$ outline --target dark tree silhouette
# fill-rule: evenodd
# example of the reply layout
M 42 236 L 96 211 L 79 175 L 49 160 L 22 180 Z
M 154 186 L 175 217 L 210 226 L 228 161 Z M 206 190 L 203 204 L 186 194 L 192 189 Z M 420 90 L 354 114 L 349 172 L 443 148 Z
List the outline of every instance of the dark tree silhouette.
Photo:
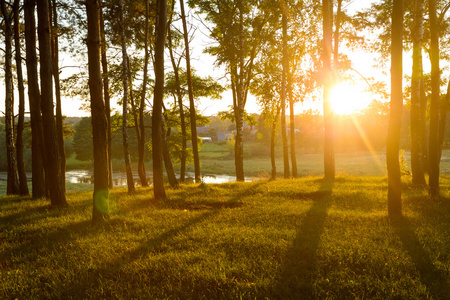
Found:
M 287 87 L 287 77 L 289 65 L 288 57 L 287 32 L 287 13 L 288 15 L 287 7 L 285 3 L 280 1 L 282 16 L 282 67 L 281 90 L 281 131 L 283 150 L 284 174 L 284 178 L 289 178 L 290 174 L 289 159 L 288 144 L 286 132 L 286 109 Z
M 104 222 L 109 218 L 108 207 L 109 189 L 108 170 L 107 129 L 108 129 L 102 90 L 102 81 L 100 65 L 100 39 L 99 0 L 85 0 L 88 26 L 87 44 L 88 50 L 89 74 L 89 86 L 91 102 L 91 115 L 93 140 L 94 162 L 94 181 L 93 210 L 92 221 L 95 223 Z
M 403 87 L 402 83 L 403 75 L 402 71 L 403 39 L 403 0 L 394 0 L 392 12 L 391 59 L 391 90 L 390 113 L 387 138 L 386 155 L 388 178 L 388 211 L 389 215 L 401 215 L 402 211 L 401 192 L 401 177 L 399 159 L 399 144 L 403 103 Z

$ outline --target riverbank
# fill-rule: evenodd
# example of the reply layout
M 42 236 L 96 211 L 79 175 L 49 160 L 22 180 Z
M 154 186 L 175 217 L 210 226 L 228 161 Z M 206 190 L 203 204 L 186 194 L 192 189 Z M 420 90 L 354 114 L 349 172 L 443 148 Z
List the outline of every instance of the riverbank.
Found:
M 169 200 L 156 203 L 152 198 L 152 190 L 139 188 L 135 195 L 128 195 L 125 188 L 113 189 L 111 200 L 111 219 L 105 226 L 92 226 L 90 222 L 92 210 L 92 191 L 67 193 L 69 208 L 49 209 L 49 201 L 15 197 L 0 197 L 1 299 L 64 299 L 71 298 L 86 299 L 123 298 L 152 299 L 228 299 L 245 298 L 296 299 L 355 299 L 444 299 L 449 295 L 450 245 L 449 235 L 450 221 L 450 177 L 441 177 L 442 201 L 430 201 L 425 189 L 413 189 L 405 176 L 403 201 L 404 218 L 390 219 L 387 215 L 387 183 L 385 177 L 338 177 L 333 186 L 316 176 L 293 180 L 260 181 L 245 183 L 186 185 L 178 189 L 167 188 Z

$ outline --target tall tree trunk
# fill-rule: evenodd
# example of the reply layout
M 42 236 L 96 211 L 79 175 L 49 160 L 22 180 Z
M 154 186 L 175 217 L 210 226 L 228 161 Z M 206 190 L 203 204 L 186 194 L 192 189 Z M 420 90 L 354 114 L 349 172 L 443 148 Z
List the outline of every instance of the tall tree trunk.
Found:
M 440 114 L 439 135 L 439 146 L 440 144 L 439 161 L 440 161 L 442 155 L 442 151 L 444 142 L 446 125 L 446 122 L 448 110 L 448 106 L 450 99 L 450 82 L 449 80 L 447 87 L 447 92 L 444 100 L 441 104 Z
M 191 139 L 194 158 L 195 180 L 196 184 L 197 183 L 201 182 L 200 173 L 200 163 L 198 151 L 197 133 L 196 124 L 196 115 L 194 99 L 193 94 L 192 75 L 190 63 L 190 59 L 189 40 L 184 7 L 184 1 L 180 0 L 181 15 L 183 27 L 183 31 L 185 46 L 187 80 L 188 88 L 188 92 L 190 107 L 190 114 L 191 134 L 192 138 Z
M 389 215 L 402 215 L 401 186 L 401 177 L 399 159 L 399 142 L 402 116 L 403 100 L 403 89 L 402 82 L 403 76 L 402 72 L 403 36 L 403 0 L 394 0 L 392 15 L 391 57 L 391 90 L 390 115 L 388 128 L 386 154 L 388 178 L 388 211 Z
M 165 122 L 163 122 L 162 125 L 162 130 L 161 132 L 163 133 L 162 140 L 163 155 L 164 163 L 169 182 L 169 184 L 173 187 L 178 187 L 179 185 L 178 181 L 176 178 L 174 170 L 169 151 L 168 146 L 166 140 L 166 136 L 167 138 L 168 134 L 165 128 Z
M 180 116 L 180 121 L 182 140 L 182 148 L 180 162 L 180 182 L 185 182 L 186 159 L 187 153 L 187 142 L 186 125 L 182 98 L 180 81 L 179 76 L 179 66 L 176 62 L 174 57 L 173 52 L 172 38 L 170 28 L 168 31 L 168 36 L 169 52 L 174 72 L 175 80 L 176 88 L 177 86 L 176 96 L 178 104 Z
M 99 8 L 99 0 L 85 0 L 88 26 L 87 46 L 88 48 L 89 84 L 91 103 L 91 114 L 93 141 L 94 163 L 94 182 L 93 205 L 93 212 L 92 219 L 93 223 L 98 223 L 103 222 L 109 219 L 108 199 L 109 199 L 108 161 L 107 134 L 108 126 L 103 99 L 102 86 L 102 79 L 100 65 L 100 43 Z
M 54 206 L 67 206 L 64 190 L 65 180 L 61 173 L 61 159 L 58 148 L 56 128 L 54 118 L 53 94 L 52 79 L 52 61 L 51 48 L 48 0 L 43 0 L 37 2 L 38 14 L 38 30 L 40 57 L 41 98 L 42 119 L 44 131 L 44 139 L 46 147 L 47 167 L 46 177 L 50 195 L 51 203 Z
M 21 54 L 20 35 L 19 10 L 19 0 L 15 0 L 13 5 L 14 13 L 14 32 L 15 54 L 16 67 L 18 87 L 19 97 L 19 109 L 17 129 L 16 142 L 17 165 L 19 180 L 20 195 L 24 196 L 28 196 L 29 192 L 27 180 L 27 176 L 25 170 L 23 151 L 24 147 L 23 142 L 24 120 L 25 110 L 25 99 L 23 79 L 22 62 Z
M 242 0 L 238 0 L 239 18 L 239 38 L 238 63 L 239 67 L 236 65 L 236 74 L 234 77 L 236 81 L 236 99 L 234 107 L 236 123 L 235 151 L 235 159 L 236 177 L 237 181 L 244 181 L 243 159 L 244 155 L 243 134 L 243 130 L 244 122 L 243 120 L 244 114 L 244 47 L 243 13 L 243 5 Z
M 282 60 L 282 71 L 281 94 L 281 131 L 283 150 L 284 172 L 284 178 L 289 178 L 290 174 L 289 165 L 289 160 L 288 145 L 286 131 L 286 85 L 288 68 L 287 39 L 287 9 L 283 3 L 282 6 L 282 51 L 283 55 Z
M 426 118 L 428 106 L 428 100 L 426 96 L 424 84 L 424 80 L 420 80 L 420 114 L 421 136 L 421 145 L 420 143 L 421 151 L 421 162 L 424 172 L 425 173 L 429 173 L 428 139 L 427 125 Z M 423 69 L 422 71 L 421 78 L 423 78 Z
M 103 1 L 100 1 L 100 26 L 101 48 L 101 58 L 103 85 L 103 89 L 105 110 L 107 122 L 107 139 L 108 143 L 107 147 L 108 155 L 108 163 L 109 183 L 109 187 L 111 190 L 114 186 L 113 177 L 112 158 L 112 147 L 111 140 L 112 142 L 111 129 L 111 110 L 109 88 L 109 79 L 108 64 L 106 50 L 105 27 L 104 23 L 103 10 L 102 12 L 103 5 Z
M 154 65 L 155 73 L 155 79 L 154 94 L 152 118 L 152 145 L 153 167 L 153 177 L 154 195 L 155 199 L 162 200 L 166 198 L 163 177 L 163 164 L 162 141 L 162 111 L 164 87 L 164 52 L 167 17 L 167 0 L 157 0 L 156 38 L 155 49 L 155 61 Z
M 58 28 L 58 17 L 57 13 L 56 0 L 52 0 L 51 11 L 51 18 L 53 25 L 51 28 L 51 34 L 52 42 L 51 40 L 52 62 L 52 70 L 55 86 L 56 108 L 56 130 L 59 155 L 61 159 L 60 170 L 62 178 L 65 178 L 66 166 L 65 150 L 64 135 L 63 118 L 62 114 L 61 93 L 59 71 L 59 52 L 58 37 L 59 33 Z M 65 194 L 65 179 L 62 187 Z
M 138 141 L 138 173 L 143 187 L 148 187 L 148 181 L 146 176 L 145 163 L 145 129 L 144 118 L 145 100 L 147 89 L 148 74 L 149 52 L 148 38 L 149 30 L 149 2 L 150 1 L 146 0 L 146 21 L 144 49 L 145 53 L 144 58 L 143 85 L 141 95 L 141 99 L 139 109 L 139 119 L 140 137 Z
M 420 108 L 421 102 L 420 87 L 422 79 L 422 51 L 423 29 L 423 0 L 414 0 L 414 16 L 413 39 L 413 63 L 411 83 L 411 103 L 410 118 L 411 148 L 411 159 L 412 181 L 413 185 L 426 185 L 424 171 L 421 161 L 421 143 L 422 129 Z
M 334 143 L 333 116 L 333 112 L 330 105 L 329 97 L 333 79 L 332 76 L 331 62 L 332 44 L 333 9 L 332 0 L 323 0 L 323 66 L 324 78 L 323 105 L 324 127 L 324 177 L 328 180 L 335 180 L 335 166 Z
M 132 193 L 135 191 L 134 182 L 133 176 L 131 168 L 131 161 L 129 151 L 128 134 L 127 130 L 128 108 L 128 97 L 129 93 L 128 88 L 128 57 L 127 53 L 125 37 L 124 20 L 124 7 L 123 0 L 120 0 L 119 4 L 120 6 L 120 13 L 121 35 L 121 42 L 123 62 L 122 63 L 122 71 L 123 93 L 123 99 L 122 103 L 123 107 L 122 126 L 123 146 L 124 155 L 126 170 L 127 179 L 128 193 Z
M 276 114 L 273 121 L 271 133 L 271 158 L 272 174 L 271 179 L 274 180 L 277 178 L 276 160 L 275 156 L 276 136 L 277 123 L 278 123 L 280 115 L 281 105 L 277 105 L 276 112 Z
M 16 158 L 16 152 L 14 138 L 14 111 L 12 76 L 12 35 L 13 31 L 12 26 L 12 11 L 6 7 L 5 1 L 0 1 L 1 9 L 3 15 L 4 23 L 5 51 L 5 122 L 6 138 L 7 168 L 7 195 L 19 195 L 20 193 L 17 171 Z
M 430 35 L 431 33 L 430 46 L 431 76 L 431 92 L 430 115 L 429 151 L 429 157 L 430 161 L 429 168 L 429 192 L 432 197 L 437 197 L 439 194 L 439 165 L 440 161 L 439 132 L 439 107 L 440 97 L 439 93 L 440 88 L 439 51 L 439 32 L 436 8 L 436 0 L 429 0 Z
M 298 175 L 297 164 L 296 155 L 296 151 L 295 130 L 295 125 L 294 104 L 294 99 L 292 91 L 292 76 L 291 72 L 288 72 L 288 95 L 289 99 L 290 117 L 290 145 L 292 172 L 292 177 L 297 179 Z
M 32 138 L 32 198 L 40 198 L 46 195 L 44 168 L 45 154 L 45 147 L 43 137 L 43 133 L 42 120 L 40 110 L 40 104 L 41 100 L 38 79 L 37 66 L 35 22 L 35 0 L 24 0 L 25 31 L 26 53 L 26 59 L 28 86 L 28 92 L 30 111 Z

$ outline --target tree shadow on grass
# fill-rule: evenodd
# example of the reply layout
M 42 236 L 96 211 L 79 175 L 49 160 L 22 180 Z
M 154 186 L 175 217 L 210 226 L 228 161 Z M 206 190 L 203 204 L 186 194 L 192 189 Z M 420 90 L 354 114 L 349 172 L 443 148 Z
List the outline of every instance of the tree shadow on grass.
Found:
M 449 299 L 450 292 L 450 288 L 447 277 L 445 274 L 434 265 L 429 253 L 424 248 L 415 232 L 414 225 L 405 216 L 398 216 L 394 217 L 391 217 L 392 224 L 396 233 L 399 237 L 405 250 L 410 256 L 416 268 L 419 273 L 421 282 L 426 286 L 433 299 Z
M 305 214 L 299 227 L 295 238 L 283 262 L 280 273 L 277 278 L 273 289 L 273 297 L 279 299 L 307 299 L 314 298 L 313 282 L 316 270 L 317 258 L 317 251 L 320 244 L 320 240 L 328 214 L 328 210 L 331 204 L 333 183 L 322 179 L 320 188 L 315 192 L 313 192 L 307 197 L 313 200 L 311 207 Z M 309 195 L 302 195 L 305 197 Z

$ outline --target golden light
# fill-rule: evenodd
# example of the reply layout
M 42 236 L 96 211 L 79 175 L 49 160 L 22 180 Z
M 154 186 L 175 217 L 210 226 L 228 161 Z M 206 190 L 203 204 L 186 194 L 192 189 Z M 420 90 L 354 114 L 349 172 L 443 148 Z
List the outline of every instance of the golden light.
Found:
M 330 96 L 330 101 L 331 107 L 335 114 L 344 115 L 349 115 L 364 109 L 369 105 L 372 100 L 371 95 L 365 91 L 365 86 L 363 86 L 346 82 L 342 82 L 335 85 L 331 91 Z

